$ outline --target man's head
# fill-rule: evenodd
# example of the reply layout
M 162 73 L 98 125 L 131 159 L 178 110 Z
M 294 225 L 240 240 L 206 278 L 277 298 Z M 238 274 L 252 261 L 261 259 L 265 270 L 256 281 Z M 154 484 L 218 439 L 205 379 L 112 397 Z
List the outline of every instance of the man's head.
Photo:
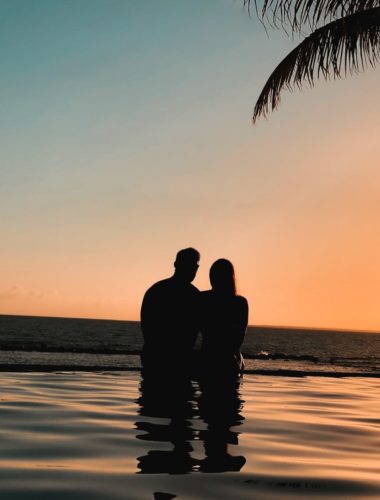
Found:
M 175 276 L 180 278 L 185 281 L 192 282 L 196 275 L 199 266 L 198 264 L 200 257 L 200 253 L 193 248 L 187 248 L 181 250 L 177 253 L 175 263 L 174 261 L 175 272 Z

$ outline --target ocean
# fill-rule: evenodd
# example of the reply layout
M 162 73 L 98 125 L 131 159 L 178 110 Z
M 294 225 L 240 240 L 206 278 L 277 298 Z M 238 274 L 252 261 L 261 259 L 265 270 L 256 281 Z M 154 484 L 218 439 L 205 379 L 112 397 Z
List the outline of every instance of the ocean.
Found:
M 30 369 L 98 369 L 102 370 L 119 369 L 139 370 L 140 366 L 139 354 L 142 346 L 142 338 L 139 322 L 127 321 L 0 315 L 0 366 L 1 370 Z M 249 326 L 242 349 L 246 362 L 245 371 L 249 373 L 300 375 L 304 374 L 380 376 L 380 333 L 262 326 Z
M 1 500 L 67 500 L 160 500 L 178 498 L 185 500 L 229 498 L 271 500 L 372 500 L 380 497 L 379 434 L 380 379 L 379 360 L 380 334 L 259 327 L 249 328 L 243 348 L 247 362 L 246 374 L 234 386 L 202 387 L 195 381 L 179 386 L 174 379 L 141 380 L 139 354 L 142 341 L 138 322 L 8 316 L 0 316 L 0 482 Z

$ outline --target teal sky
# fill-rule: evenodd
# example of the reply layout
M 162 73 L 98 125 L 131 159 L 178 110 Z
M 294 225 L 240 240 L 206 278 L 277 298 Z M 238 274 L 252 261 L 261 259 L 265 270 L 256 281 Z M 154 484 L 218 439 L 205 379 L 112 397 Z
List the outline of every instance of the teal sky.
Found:
M 253 128 L 251 118 L 254 103 L 269 73 L 295 43 L 282 32 L 266 32 L 258 21 L 249 17 L 238 0 L 151 0 L 0 0 L 0 198 L 2 247 L 0 297 L 0 313 L 36 314 L 136 319 L 142 294 L 148 285 L 170 273 L 175 251 L 185 246 L 196 246 L 202 254 L 202 265 L 195 284 L 206 289 L 209 264 L 218 257 L 229 257 L 236 266 L 240 287 L 252 305 L 251 322 L 300 325 L 380 329 L 380 318 L 374 298 L 380 290 L 378 201 L 379 193 L 379 70 L 336 82 L 320 83 L 312 90 L 284 94 L 281 108 Z

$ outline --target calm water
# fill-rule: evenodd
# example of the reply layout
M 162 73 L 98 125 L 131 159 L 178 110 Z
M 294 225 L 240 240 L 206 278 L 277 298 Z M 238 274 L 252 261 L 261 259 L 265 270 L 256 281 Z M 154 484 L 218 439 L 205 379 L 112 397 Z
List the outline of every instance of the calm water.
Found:
M 138 322 L 76 319 L 48 318 L 0 315 L 0 365 L 28 365 L 113 368 L 140 367 L 138 354 L 142 344 L 142 338 Z M 255 328 L 249 327 L 243 347 L 243 351 L 246 358 L 246 369 L 261 372 L 285 370 L 301 373 L 317 372 L 380 374 L 380 333 L 375 333 L 260 327 Z
M 0 380 L 0 486 L 1 500 L 112 500 L 167 499 L 176 497 L 184 500 L 229 498 L 270 500 L 311 498 L 368 500 L 380 498 L 379 431 L 379 380 L 374 378 L 279 377 L 246 375 L 237 389 L 208 400 L 195 384 L 174 396 L 167 386 L 156 387 L 154 392 L 141 385 L 139 373 L 35 373 L 2 373 Z

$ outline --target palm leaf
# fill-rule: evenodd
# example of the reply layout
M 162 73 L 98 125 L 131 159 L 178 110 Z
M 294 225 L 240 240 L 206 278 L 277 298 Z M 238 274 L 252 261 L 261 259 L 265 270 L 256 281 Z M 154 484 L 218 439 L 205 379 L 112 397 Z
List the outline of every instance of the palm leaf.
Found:
M 267 21 L 270 25 L 285 27 L 290 26 L 292 31 L 300 31 L 304 25 L 307 25 L 313 30 L 320 25 L 342 17 L 373 8 L 380 7 L 380 0 L 261 0 L 242 0 L 249 12 L 253 3 L 256 13 L 263 22 Z
M 269 108 L 276 109 L 280 102 L 280 93 L 284 87 L 292 90 L 295 86 L 299 87 L 306 80 L 312 87 L 315 79 L 322 76 L 327 80 L 331 75 L 335 78 L 345 75 L 349 72 L 357 72 L 365 68 L 369 65 L 373 66 L 380 59 L 380 7 L 371 9 L 353 14 L 332 22 L 316 30 L 286 56 L 273 72 L 266 83 L 259 97 L 254 109 L 253 122 L 260 116 L 268 114 Z

